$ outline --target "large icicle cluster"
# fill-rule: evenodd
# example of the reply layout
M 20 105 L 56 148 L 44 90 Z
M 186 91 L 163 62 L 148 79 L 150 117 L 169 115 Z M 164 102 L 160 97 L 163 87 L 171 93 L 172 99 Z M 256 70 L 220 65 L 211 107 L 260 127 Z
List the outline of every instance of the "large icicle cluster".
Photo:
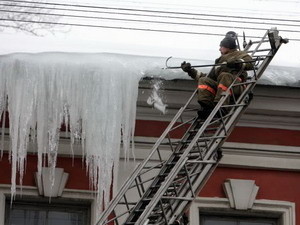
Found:
M 20 173 L 20 184 L 22 180 L 27 152 L 27 148 L 30 138 L 37 141 L 38 163 L 38 171 L 40 175 L 42 166 L 47 166 L 55 168 L 60 134 L 60 130 L 62 123 L 70 130 L 71 146 L 77 138 L 82 142 L 82 150 L 86 163 L 93 187 L 98 190 L 98 206 L 101 207 L 102 200 L 107 203 L 110 191 L 110 186 L 114 172 L 114 178 L 117 178 L 120 144 L 124 144 L 125 156 L 129 151 L 134 132 L 138 83 L 142 76 L 159 77 L 166 79 L 191 79 L 180 70 L 163 70 L 165 59 L 160 57 L 148 57 L 102 53 L 98 54 L 68 53 L 40 53 L 38 54 L 14 54 L 0 56 L 0 115 L 4 116 L 7 109 L 9 113 L 9 130 L 11 142 L 10 155 L 12 166 L 12 196 L 16 191 L 16 181 L 17 173 Z M 274 72 L 271 68 L 263 76 L 265 84 L 269 84 L 299 86 L 299 68 L 282 68 L 281 74 L 285 74 L 283 80 L 276 77 Z M 172 59 L 172 64 L 178 66 L 183 59 Z M 206 64 L 210 61 L 199 61 L 195 63 L 194 64 Z M 45 154 L 47 158 L 47 165 L 43 164 Z M 287 81 L 285 77 L 294 78 Z
M 0 56 L 0 116 L 7 109 L 9 113 L 11 146 L 10 152 L 12 167 L 11 190 L 13 196 L 16 191 L 16 174 L 20 173 L 20 184 L 22 180 L 27 152 L 27 148 L 30 138 L 37 140 L 38 163 L 38 173 L 41 174 L 44 155 L 47 155 L 47 165 L 55 169 L 61 125 L 65 124 L 70 130 L 71 144 L 77 139 L 81 140 L 83 152 L 93 187 L 98 190 L 98 202 L 101 203 L 103 197 L 106 204 L 110 195 L 110 188 L 112 177 L 112 171 L 117 172 L 118 167 L 120 143 L 122 142 L 126 152 L 128 152 L 135 125 L 136 104 L 138 89 L 138 83 L 149 64 L 139 57 L 107 54 L 38 53 L 40 54 L 16 54 Z

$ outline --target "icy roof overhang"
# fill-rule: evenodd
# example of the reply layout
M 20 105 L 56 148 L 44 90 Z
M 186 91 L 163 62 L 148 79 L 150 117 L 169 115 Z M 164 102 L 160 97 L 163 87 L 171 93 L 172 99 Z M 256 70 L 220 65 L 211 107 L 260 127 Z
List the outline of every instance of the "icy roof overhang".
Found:
M 47 53 L 28 54 L 24 53 L 5 55 L 0 56 L 0 115 L 6 108 L 6 103 L 9 113 L 12 159 L 13 168 L 12 175 L 12 194 L 15 194 L 17 172 L 23 176 L 29 136 L 33 133 L 37 138 L 38 155 L 48 154 L 48 163 L 54 167 L 56 162 L 59 131 L 62 122 L 70 126 L 72 143 L 77 138 L 84 140 L 83 149 L 93 186 L 99 190 L 98 202 L 102 202 L 102 197 L 106 197 L 110 194 L 103 196 L 102 193 L 110 193 L 110 187 L 111 171 L 118 163 L 121 139 L 128 150 L 134 130 L 139 81 L 144 77 L 172 80 L 183 79 L 192 82 L 191 78 L 179 69 L 172 70 L 164 69 L 166 58 L 156 57 L 103 53 L 68 53 L 51 52 Z M 261 84 L 300 87 L 300 68 L 270 66 L 265 72 L 260 82 Z M 191 64 L 211 64 L 211 61 L 203 60 L 190 60 Z M 184 59 L 175 58 L 170 63 L 175 66 L 179 66 Z M 99 171 L 107 171 L 106 177 L 97 180 Z M 208 72 L 208 67 L 202 70 Z

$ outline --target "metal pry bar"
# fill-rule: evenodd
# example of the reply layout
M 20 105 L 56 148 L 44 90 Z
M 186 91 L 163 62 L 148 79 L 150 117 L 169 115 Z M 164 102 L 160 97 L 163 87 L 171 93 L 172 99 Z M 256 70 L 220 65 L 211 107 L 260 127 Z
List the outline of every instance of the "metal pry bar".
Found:
M 193 68 L 206 67 L 223 66 L 227 64 L 227 62 L 223 62 L 223 63 L 216 64 L 212 64 L 196 65 L 192 65 Z M 167 58 L 165 64 L 165 68 L 161 68 L 164 69 L 181 69 L 181 66 L 168 66 L 168 61 L 173 57 L 171 56 Z M 242 61 L 238 63 L 245 63 L 254 62 L 256 64 L 260 61 L 264 60 L 266 58 L 262 57 L 255 57 L 257 58 L 249 61 Z
M 181 69 L 181 66 L 168 66 L 168 61 L 173 57 L 171 56 L 167 58 L 165 64 L 165 68 L 162 69 Z M 191 67 L 210 67 L 217 66 L 226 65 L 226 63 L 222 63 L 220 64 L 214 64 L 198 65 L 194 65 Z

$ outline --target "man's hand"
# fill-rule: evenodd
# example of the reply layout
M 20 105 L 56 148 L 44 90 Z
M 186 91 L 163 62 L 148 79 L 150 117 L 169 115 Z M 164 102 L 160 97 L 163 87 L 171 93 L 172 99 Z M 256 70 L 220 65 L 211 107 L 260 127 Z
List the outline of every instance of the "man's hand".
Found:
M 228 61 L 227 64 L 226 64 L 228 68 L 237 69 L 239 69 L 237 70 L 241 69 L 242 65 L 242 61 L 240 60 L 231 60 L 233 61 Z
M 181 63 L 181 67 L 183 71 L 188 73 L 192 71 L 192 68 L 190 63 L 186 63 L 186 61 L 184 61 Z

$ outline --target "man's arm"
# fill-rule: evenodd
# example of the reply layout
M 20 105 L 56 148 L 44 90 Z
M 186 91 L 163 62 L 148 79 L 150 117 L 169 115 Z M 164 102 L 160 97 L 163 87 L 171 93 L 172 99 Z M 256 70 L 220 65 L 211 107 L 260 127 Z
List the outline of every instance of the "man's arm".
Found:
M 243 70 L 252 70 L 254 66 L 254 64 L 253 60 L 251 56 L 244 52 L 239 52 L 240 54 L 236 59 L 227 62 L 227 67 L 237 69 L 235 70 L 239 70 L 243 68 Z

